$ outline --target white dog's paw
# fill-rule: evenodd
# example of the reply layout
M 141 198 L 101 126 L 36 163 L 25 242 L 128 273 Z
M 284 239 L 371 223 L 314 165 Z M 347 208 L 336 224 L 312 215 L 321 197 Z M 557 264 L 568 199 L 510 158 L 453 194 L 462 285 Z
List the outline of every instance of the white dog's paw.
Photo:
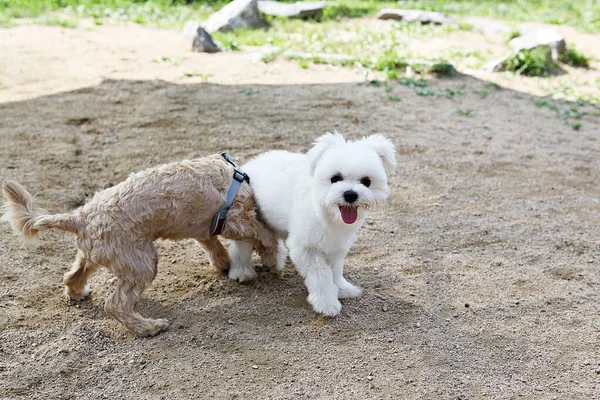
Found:
M 85 299 L 89 297 L 91 294 L 93 290 L 90 285 L 86 285 L 81 293 L 76 293 L 71 290 L 68 286 L 65 286 L 65 295 L 70 299 L 74 301 L 80 301 Z
M 336 297 L 326 296 L 322 296 L 311 294 L 310 293 L 308 297 L 308 301 L 313 307 L 314 311 L 329 317 L 333 317 L 338 315 L 341 311 L 342 306 L 340 302 Z
M 342 299 L 345 298 L 356 298 L 362 296 L 362 289 L 359 287 L 352 284 L 344 279 L 342 282 L 336 283 L 339 289 L 338 298 Z
M 257 274 L 253 267 L 244 267 L 246 268 L 235 267 L 232 265 L 229 271 L 228 275 L 229 279 L 238 281 L 242 283 L 250 281 L 256 278 Z

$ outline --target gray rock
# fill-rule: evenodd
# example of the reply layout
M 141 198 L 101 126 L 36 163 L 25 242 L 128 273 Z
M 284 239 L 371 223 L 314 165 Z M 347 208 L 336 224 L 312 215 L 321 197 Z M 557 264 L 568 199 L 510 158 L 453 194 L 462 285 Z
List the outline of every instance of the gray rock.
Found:
M 314 17 L 320 13 L 321 13 L 327 2 L 307 2 L 285 3 L 281 3 L 277 1 L 267 0 L 258 0 L 258 8 L 261 13 L 268 15 L 280 17 L 288 17 L 309 18 Z
M 564 37 L 557 31 L 550 29 L 531 29 L 533 30 L 525 31 L 523 35 L 512 39 L 509 43 L 515 52 L 523 50 L 529 50 L 545 46 L 550 50 L 552 58 L 554 61 L 558 60 L 559 56 L 566 51 L 566 43 Z
M 195 37 L 192 44 L 192 49 L 197 52 L 215 53 L 220 51 L 219 47 L 215 44 L 210 34 L 204 30 L 202 27 L 198 27 L 196 33 Z
M 262 16 L 258 9 L 257 0 L 234 0 L 209 17 L 206 21 L 201 24 L 206 31 L 210 33 L 230 31 L 239 28 L 252 28 L 267 27 L 268 25 Z
M 421 24 L 452 25 L 457 23 L 451 18 L 442 13 L 436 12 L 431 12 L 416 10 L 388 9 L 383 9 L 377 14 L 376 18 L 383 20 L 390 20 L 388 19 L 407 22 L 420 22 Z
M 194 51 L 201 52 L 214 53 L 220 51 L 220 50 L 213 40 L 209 33 L 204 30 L 197 21 L 188 21 L 185 25 L 183 31 L 184 40 L 191 46 Z

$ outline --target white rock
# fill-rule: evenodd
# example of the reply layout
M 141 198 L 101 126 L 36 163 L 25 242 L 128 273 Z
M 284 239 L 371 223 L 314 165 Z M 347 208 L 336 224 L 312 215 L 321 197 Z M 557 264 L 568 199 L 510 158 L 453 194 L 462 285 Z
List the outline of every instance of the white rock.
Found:
M 421 24 L 452 25 L 456 24 L 454 20 L 443 13 L 435 12 L 431 12 L 416 10 L 388 9 L 382 9 L 375 17 L 382 20 L 387 20 L 389 19 L 407 22 L 420 22 Z
M 515 38 L 510 41 L 509 44 L 514 50 L 516 52 L 523 50 L 529 50 L 545 46 L 549 48 L 551 52 L 552 58 L 556 61 L 559 55 L 564 53 L 566 50 L 566 43 L 564 37 L 557 31 L 550 29 L 532 29 L 527 31 L 521 36 Z
M 206 21 L 201 24 L 208 33 L 231 31 L 238 28 L 252 28 L 265 27 L 268 25 L 262 16 L 258 9 L 257 0 L 234 0 L 209 17 Z
M 307 2 L 285 3 L 269 0 L 258 0 L 258 8 L 261 13 L 268 15 L 280 17 L 291 17 L 308 18 L 313 17 L 320 13 L 326 5 L 325 1 L 317 2 Z

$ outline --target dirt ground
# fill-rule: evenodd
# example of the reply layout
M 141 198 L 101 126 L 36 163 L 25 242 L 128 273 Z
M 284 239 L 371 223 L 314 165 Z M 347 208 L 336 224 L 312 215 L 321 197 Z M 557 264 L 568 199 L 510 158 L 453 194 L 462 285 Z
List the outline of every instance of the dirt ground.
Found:
M 0 228 L 0 399 L 257 399 L 513 399 L 600 399 L 600 271 L 600 133 L 598 109 L 585 105 L 581 131 L 574 131 L 548 109 L 534 106 L 535 97 L 508 89 L 493 89 L 484 100 L 473 92 L 485 88 L 485 81 L 467 76 L 431 81 L 432 90 L 465 87 L 463 96 L 450 99 L 417 96 L 413 89 L 398 85 L 392 90 L 402 101 L 389 101 L 382 87 L 365 86 L 359 72 L 322 66 L 302 70 L 296 63 L 259 64 L 251 51 L 210 55 L 189 53 L 178 33 L 133 27 L 99 27 L 92 30 L 26 26 L 0 31 L 0 177 L 18 180 L 36 194 L 41 205 L 52 211 L 65 211 L 80 205 L 96 191 L 121 181 L 131 172 L 164 162 L 204 155 L 226 149 L 242 162 L 267 149 L 307 150 L 315 137 L 333 128 L 351 138 L 378 132 L 391 137 L 400 155 L 389 204 L 372 213 L 346 263 L 347 277 L 366 290 L 362 298 L 343 301 L 343 314 L 332 320 L 316 316 L 306 301 L 305 286 L 290 264 L 282 281 L 262 272 L 256 282 L 244 286 L 213 273 L 202 250 L 193 241 L 159 242 L 159 275 L 136 306 L 143 315 L 173 320 L 173 328 L 153 339 L 137 339 L 103 312 L 103 302 L 115 283 L 105 270 L 92 277 L 93 298 L 73 305 L 62 296 L 62 276 L 76 256 L 72 234 L 49 231 L 37 245 L 23 248 L 4 223 Z M 458 109 L 473 109 L 471 116 L 457 114 Z

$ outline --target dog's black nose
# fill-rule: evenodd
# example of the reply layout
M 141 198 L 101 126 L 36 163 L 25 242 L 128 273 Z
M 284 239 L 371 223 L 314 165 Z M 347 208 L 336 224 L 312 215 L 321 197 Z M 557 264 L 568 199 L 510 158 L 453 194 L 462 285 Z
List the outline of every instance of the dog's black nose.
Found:
M 353 203 L 358 199 L 358 195 L 355 191 L 349 190 L 350 191 L 345 191 L 343 195 L 344 196 L 344 200 L 348 203 Z

